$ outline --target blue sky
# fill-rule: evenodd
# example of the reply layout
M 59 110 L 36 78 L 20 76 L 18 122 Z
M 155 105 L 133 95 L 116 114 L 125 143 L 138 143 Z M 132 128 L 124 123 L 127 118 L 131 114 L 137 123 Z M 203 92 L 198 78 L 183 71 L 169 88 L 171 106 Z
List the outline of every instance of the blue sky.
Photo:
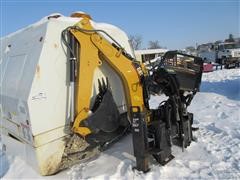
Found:
M 170 49 L 174 49 L 183 48 L 187 46 L 226 38 L 230 32 L 236 37 L 240 35 L 240 0 L 214 0 L 210 1 L 202 0 L 178 0 L 160 1 L 155 0 L 145 1 L 140 0 L 136 1 L 116 0 L 118 1 L 95 1 L 88 1 L 54 0 L 56 1 L 38 0 L 34 1 L 28 0 L 1 0 L 1 36 L 4 36 L 37 21 L 43 17 L 55 12 L 58 12 L 66 16 L 70 15 L 73 11 L 83 11 L 89 13 L 95 21 L 105 22 L 116 25 L 122 29 L 128 34 L 141 35 L 143 39 L 142 48 L 147 47 L 149 40 L 158 40 L 162 46 L 166 46 Z

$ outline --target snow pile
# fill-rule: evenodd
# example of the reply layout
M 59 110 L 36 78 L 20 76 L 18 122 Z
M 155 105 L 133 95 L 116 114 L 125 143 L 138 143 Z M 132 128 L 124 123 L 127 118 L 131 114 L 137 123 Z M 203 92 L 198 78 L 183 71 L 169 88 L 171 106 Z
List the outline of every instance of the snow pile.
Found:
M 101 154 L 101 156 L 90 162 L 77 165 L 54 176 L 43 177 L 47 179 L 52 178 L 57 179 L 61 178 L 80 179 L 154 179 L 173 179 L 186 178 L 197 179 L 202 178 L 207 179 L 211 179 L 215 178 L 220 179 L 240 179 L 240 135 L 240 73 L 239 69 L 234 69 L 230 70 L 221 70 L 208 73 L 203 75 L 203 81 L 201 87 L 201 92 L 196 95 L 188 111 L 194 112 L 194 126 L 199 126 L 199 131 L 193 133 L 197 138 L 197 142 L 193 142 L 183 153 L 180 147 L 172 147 L 175 158 L 171 162 L 164 166 L 158 165 L 154 159 L 151 159 L 151 170 L 148 174 L 143 174 L 132 170 L 135 163 L 132 147 L 131 139 L 131 135 L 126 137 L 109 149 Z M 20 159 L 17 157 L 6 156 L 0 153 L 1 163 L 1 173 L 5 173 L 4 178 L 39 178 L 40 176 Z M 159 97 L 152 97 L 151 104 L 156 107 L 159 101 Z
M 203 73 L 203 79 L 202 79 L 203 81 L 212 82 L 217 82 L 233 80 L 238 79 L 240 78 L 240 69 L 224 69 L 222 70 L 215 71 L 212 73 Z

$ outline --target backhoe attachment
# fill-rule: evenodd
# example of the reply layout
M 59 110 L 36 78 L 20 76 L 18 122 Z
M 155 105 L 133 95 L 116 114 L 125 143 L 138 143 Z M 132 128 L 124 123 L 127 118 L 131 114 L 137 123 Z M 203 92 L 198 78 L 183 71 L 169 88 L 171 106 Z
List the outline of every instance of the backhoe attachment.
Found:
M 116 40 L 103 30 L 97 30 L 92 27 L 89 19 L 83 17 L 83 20 L 74 26 L 69 27 L 63 31 L 63 41 L 68 48 L 70 53 L 70 75 L 73 89 L 72 102 L 72 117 L 74 120 L 72 123 L 72 130 L 74 134 L 67 143 L 63 159 L 68 163 L 73 163 L 76 158 L 80 163 L 82 160 L 89 159 L 112 144 L 117 141 L 131 129 L 132 133 L 134 152 L 136 159 L 136 169 L 145 172 L 149 171 L 149 156 L 152 155 L 162 166 L 174 158 L 171 151 L 172 144 L 180 145 L 183 149 L 190 145 L 192 138 L 192 132 L 193 114 L 188 112 L 187 108 L 190 104 L 200 85 L 202 73 L 202 62 L 199 58 L 174 51 L 167 52 L 158 64 L 149 70 L 142 64 L 134 60 L 123 48 Z M 124 91 L 124 100 L 126 103 L 125 113 L 120 113 L 116 104 L 108 77 L 98 79 L 98 93 L 94 98 L 94 102 L 91 104 L 91 96 L 93 85 L 95 69 L 101 67 L 104 61 L 108 65 L 119 78 Z M 164 94 L 169 98 L 160 103 L 157 109 L 151 109 L 149 105 L 150 94 Z M 67 35 L 71 41 L 67 42 Z M 64 163 L 62 167 L 66 167 Z M 72 156 L 73 161 L 70 160 Z

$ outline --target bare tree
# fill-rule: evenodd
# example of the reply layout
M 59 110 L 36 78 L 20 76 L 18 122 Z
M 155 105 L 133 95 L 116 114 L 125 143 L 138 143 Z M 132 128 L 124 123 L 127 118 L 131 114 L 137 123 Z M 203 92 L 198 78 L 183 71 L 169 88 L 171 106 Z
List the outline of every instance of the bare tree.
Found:
M 158 40 L 154 41 L 149 41 L 149 45 L 148 49 L 157 49 L 162 48 L 160 45 Z
M 131 43 L 134 50 L 137 50 L 141 48 L 142 41 L 142 37 L 139 35 L 130 35 L 129 38 L 130 43 Z

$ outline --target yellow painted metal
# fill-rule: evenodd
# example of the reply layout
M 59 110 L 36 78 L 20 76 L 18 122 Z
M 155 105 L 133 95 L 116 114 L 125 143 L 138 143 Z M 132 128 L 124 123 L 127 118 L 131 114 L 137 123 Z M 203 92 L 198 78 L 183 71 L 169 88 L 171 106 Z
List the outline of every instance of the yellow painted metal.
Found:
M 113 47 L 103 36 L 96 32 L 83 32 L 72 29 L 71 32 L 73 34 L 80 44 L 80 57 L 78 61 L 78 71 L 79 73 L 77 78 L 76 111 L 77 115 L 74 122 L 73 127 L 73 131 L 83 136 L 85 136 L 91 133 L 90 129 L 86 127 L 81 127 L 80 122 L 88 117 L 89 110 L 90 106 L 90 101 L 93 83 L 93 79 L 94 71 L 96 67 L 101 65 L 101 61 L 104 60 L 114 69 L 121 79 L 124 87 L 125 94 L 128 109 L 128 113 L 130 106 L 139 106 L 142 112 L 144 111 L 143 90 L 139 77 L 133 62 L 123 55 L 121 49 L 119 50 Z M 90 23 L 89 19 L 85 18 L 76 25 L 82 28 L 89 30 L 94 30 Z
M 135 66 L 134 67 L 133 61 L 130 60 L 125 56 L 121 53 L 121 50 L 118 50 L 111 45 L 107 40 L 100 35 L 98 34 L 92 34 L 91 37 L 92 41 L 103 55 L 104 59 L 117 73 L 120 77 L 123 83 L 127 102 L 128 109 L 131 106 L 139 106 L 143 111 L 144 107 L 143 94 L 143 90 L 138 73 Z

